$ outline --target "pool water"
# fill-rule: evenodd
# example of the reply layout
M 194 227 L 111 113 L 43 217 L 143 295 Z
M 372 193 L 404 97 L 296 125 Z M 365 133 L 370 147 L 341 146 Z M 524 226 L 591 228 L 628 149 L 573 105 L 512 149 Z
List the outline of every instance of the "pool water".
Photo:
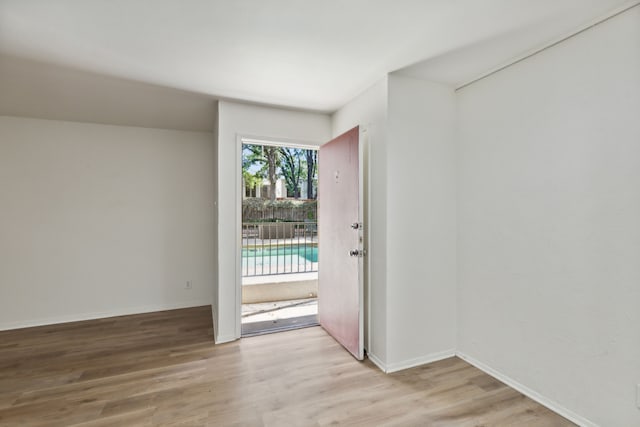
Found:
M 296 258 L 300 258 L 308 262 L 318 262 L 318 250 L 317 246 L 301 245 L 282 245 L 278 246 L 257 248 L 242 248 L 242 258 L 255 258 L 265 259 L 265 263 L 269 262 L 268 259 L 272 259 L 270 263 L 275 263 L 276 261 L 287 262 L 296 261 Z

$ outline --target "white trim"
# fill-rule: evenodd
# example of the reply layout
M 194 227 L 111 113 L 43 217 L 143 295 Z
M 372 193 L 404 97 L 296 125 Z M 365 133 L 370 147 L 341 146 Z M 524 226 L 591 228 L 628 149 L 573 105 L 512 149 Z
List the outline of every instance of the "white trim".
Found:
M 364 139 L 369 137 L 365 130 L 358 126 L 358 222 L 362 224 L 368 229 L 368 225 L 365 220 L 364 215 L 364 155 L 365 143 Z M 359 343 L 358 348 L 360 359 L 364 359 L 364 333 L 365 329 L 364 324 L 365 305 L 364 296 L 365 294 L 364 289 L 365 285 L 364 278 L 364 269 L 365 261 L 364 257 L 358 257 L 358 283 L 359 305 L 358 310 L 359 332 Z M 366 253 L 364 231 L 360 228 L 357 232 L 359 237 L 359 242 L 358 249 Z
M 516 64 L 555 46 L 565 41 L 615 17 L 635 7 L 640 6 L 639 0 L 630 0 L 601 16 L 570 32 L 564 34 L 550 41 L 543 45 L 530 50 L 509 60 L 502 64 L 482 73 L 476 77 L 455 86 L 456 92 L 481 80 Z
M 216 336 L 214 341 L 215 341 L 216 346 L 218 344 L 222 344 L 234 341 L 238 339 L 238 338 L 233 335 L 223 335 L 221 336 Z
M 372 134 L 375 133 L 370 130 L 375 129 L 375 123 L 370 122 L 365 126 L 360 124 L 360 138 L 359 142 L 363 156 L 361 164 L 361 188 L 360 193 L 362 204 L 361 220 L 364 226 L 363 239 L 363 248 L 367 254 L 363 259 L 364 264 L 363 269 L 363 297 L 366 296 L 364 303 L 364 309 L 366 338 L 364 342 L 365 350 L 367 346 L 371 346 L 372 339 L 371 326 L 371 318 L 372 314 L 371 305 L 371 297 L 370 278 L 372 277 L 371 270 L 371 250 L 369 244 L 371 240 L 371 214 L 372 210 L 371 205 L 370 189 L 371 177 L 369 158 Z
M 235 164 L 237 169 L 236 174 L 236 186 L 235 195 L 236 193 L 235 214 L 236 219 L 235 224 L 236 237 L 234 247 L 235 259 L 235 329 L 235 335 L 232 340 L 241 338 L 242 328 L 241 329 L 242 311 L 242 216 L 242 205 L 243 201 L 242 186 L 242 147 L 245 137 L 240 134 L 236 134 L 236 153 Z M 219 343 L 231 341 L 231 340 L 225 341 L 226 336 L 221 336 Z
M 552 411 L 583 427 L 598 427 L 597 424 L 577 414 L 548 398 L 509 377 L 462 352 L 456 350 L 456 356 L 474 366 L 489 375 L 495 378 L 521 393 L 529 398 L 546 407 Z
M 438 361 L 452 357 L 456 356 L 456 351 L 453 349 L 449 349 L 444 351 L 433 353 L 415 358 L 399 362 L 391 363 L 386 365 L 386 372 L 391 373 Z
M 128 315 L 140 314 L 161 311 L 178 309 L 211 305 L 211 301 L 194 300 L 179 303 L 150 305 L 126 308 L 101 312 L 95 312 L 61 316 L 24 321 L 11 322 L 0 324 L 0 331 L 50 325 L 73 322 L 100 319 Z
M 268 146 L 286 147 L 295 148 L 318 150 L 321 144 L 316 142 L 308 141 L 295 140 L 287 138 L 278 138 L 255 136 L 248 135 L 238 135 L 243 143 L 248 144 Z
M 316 142 L 297 140 L 286 138 L 259 136 L 241 133 L 236 133 L 236 153 L 235 164 L 237 169 L 236 174 L 236 201 L 235 205 L 236 215 L 235 227 L 237 236 L 233 250 L 235 251 L 235 307 L 236 311 L 235 332 L 235 336 L 225 335 L 217 338 L 216 343 L 220 343 L 232 341 L 236 339 L 240 339 L 242 334 L 241 320 L 242 306 L 242 259 L 241 255 L 242 235 L 242 147 L 243 143 L 297 148 L 318 150 L 321 144 Z
M 213 301 L 211 306 L 212 308 L 211 312 L 212 316 L 212 321 L 214 340 L 214 344 L 216 341 L 217 334 L 219 329 L 218 328 L 217 314 L 215 310 L 217 310 L 217 307 L 214 307 Z
M 371 353 L 367 353 L 367 358 L 377 366 L 382 372 L 386 373 L 387 371 L 386 364 L 381 361 L 378 357 Z

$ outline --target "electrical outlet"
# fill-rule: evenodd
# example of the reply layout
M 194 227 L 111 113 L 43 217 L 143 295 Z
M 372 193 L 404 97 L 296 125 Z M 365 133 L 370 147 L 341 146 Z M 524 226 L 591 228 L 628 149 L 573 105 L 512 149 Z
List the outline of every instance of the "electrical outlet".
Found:
M 185 288 L 187 290 L 191 290 L 192 288 L 192 281 L 186 281 L 184 289 Z

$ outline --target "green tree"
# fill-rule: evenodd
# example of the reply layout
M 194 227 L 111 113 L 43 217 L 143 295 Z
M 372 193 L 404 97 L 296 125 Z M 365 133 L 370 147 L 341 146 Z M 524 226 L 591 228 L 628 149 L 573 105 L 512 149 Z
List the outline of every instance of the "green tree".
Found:
M 258 185 L 260 185 L 262 181 L 261 177 L 251 173 L 248 169 L 243 169 L 243 171 L 242 171 L 244 183 L 246 188 L 251 190 L 255 189 Z
M 305 150 L 306 170 L 306 174 L 307 196 L 308 199 L 316 199 L 317 195 L 318 194 L 314 194 L 314 181 L 316 180 L 317 164 L 317 150 L 312 150 L 308 149 Z
M 276 195 L 275 189 L 281 160 L 279 147 L 271 146 L 265 146 L 249 144 L 243 144 L 243 158 L 242 163 L 243 169 L 243 173 L 255 165 L 259 167 L 254 176 L 265 178 L 270 181 L 270 189 L 269 194 L 271 202 L 275 201 Z
M 280 152 L 282 161 L 281 164 L 281 172 L 285 179 L 288 194 L 292 195 L 296 199 L 300 198 L 300 183 L 303 171 L 303 165 L 302 154 L 303 150 L 294 148 L 280 147 Z

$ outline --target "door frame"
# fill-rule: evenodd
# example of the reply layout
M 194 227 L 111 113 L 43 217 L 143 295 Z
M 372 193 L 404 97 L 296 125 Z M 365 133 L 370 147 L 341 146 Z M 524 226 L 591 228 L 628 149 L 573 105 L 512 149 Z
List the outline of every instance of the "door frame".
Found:
M 261 136 L 239 133 L 236 136 L 236 149 L 235 164 L 238 169 L 236 173 L 235 191 L 236 197 L 235 210 L 236 208 L 235 228 L 236 236 L 234 248 L 235 252 L 235 316 L 236 320 L 235 325 L 235 338 L 240 340 L 242 331 L 241 324 L 242 316 L 242 210 L 242 144 L 249 144 L 284 147 L 319 150 L 320 146 L 329 141 L 318 142 L 276 137 Z
M 359 277 L 360 311 L 359 317 L 362 327 L 360 338 L 360 347 L 363 352 L 363 361 L 366 356 L 369 339 L 368 332 L 369 332 L 370 314 L 367 284 L 369 260 L 369 234 L 370 226 L 368 214 L 369 209 L 365 206 L 368 202 L 368 172 L 367 154 L 368 150 L 368 133 L 365 127 L 359 125 L 358 144 L 358 173 L 359 185 L 358 183 L 359 199 L 358 215 L 364 227 L 361 233 L 362 241 L 359 247 L 365 251 L 365 256 L 359 258 Z

